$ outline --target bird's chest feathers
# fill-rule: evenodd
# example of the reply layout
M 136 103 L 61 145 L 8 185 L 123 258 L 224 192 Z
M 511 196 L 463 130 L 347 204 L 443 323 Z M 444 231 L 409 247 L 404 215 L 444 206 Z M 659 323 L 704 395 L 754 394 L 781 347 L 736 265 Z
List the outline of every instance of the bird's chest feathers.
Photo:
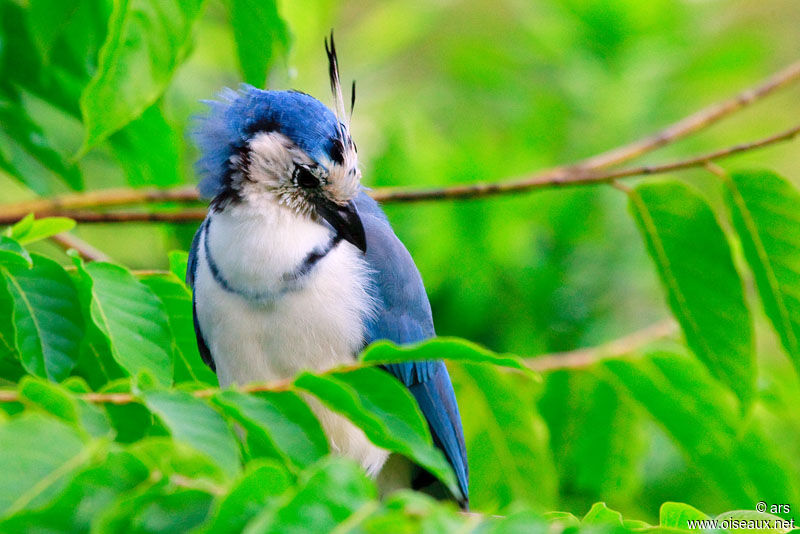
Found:
M 276 209 L 269 212 L 217 213 L 212 216 L 198 251 L 198 269 L 195 288 L 198 318 L 205 338 L 216 364 L 221 385 L 287 378 L 303 369 L 322 370 L 351 361 L 363 344 L 365 317 L 371 312 L 372 302 L 367 289 L 368 269 L 360 251 L 346 242 L 338 243 L 306 271 L 301 268 L 313 250 L 323 251 L 330 244 L 331 232 L 326 227 L 282 209 Z

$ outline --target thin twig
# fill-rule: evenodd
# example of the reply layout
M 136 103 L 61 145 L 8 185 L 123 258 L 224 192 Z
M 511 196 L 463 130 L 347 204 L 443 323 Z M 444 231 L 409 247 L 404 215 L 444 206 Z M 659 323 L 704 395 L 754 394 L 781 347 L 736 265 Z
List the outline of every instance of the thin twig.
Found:
M 609 171 L 589 171 L 579 168 L 566 169 L 560 174 L 501 182 L 458 185 L 435 189 L 413 190 L 378 190 L 371 193 L 374 198 L 385 202 L 389 197 L 392 201 L 403 202 L 443 199 L 462 199 L 557 187 L 607 183 L 623 178 L 661 174 L 696 167 L 706 166 L 710 161 L 721 159 L 745 152 L 755 150 L 792 139 L 800 134 L 800 124 L 783 132 L 752 142 L 744 143 L 691 158 L 663 164 L 643 166 Z M 60 211 L 57 215 L 71 218 L 81 223 L 142 222 L 188 222 L 202 220 L 207 212 L 204 208 L 178 211 L 160 212 L 121 211 L 102 213 L 84 211 Z M 0 218 L 0 224 L 9 224 L 16 221 L 3 214 Z
M 572 351 L 542 355 L 525 359 L 527 367 L 539 372 L 557 369 L 585 367 L 602 359 L 629 354 L 655 340 L 670 336 L 676 332 L 677 326 L 673 320 L 664 320 L 625 336 L 599 346 L 579 349 Z M 100 404 L 126 404 L 141 401 L 141 397 L 130 393 L 84 393 L 77 397 L 88 402 Z M 266 383 L 255 383 L 242 386 L 237 390 L 247 393 L 274 391 L 286 391 L 292 387 L 294 377 Z M 352 371 L 374 364 L 358 362 L 350 365 L 335 367 L 319 374 L 323 375 Z M 21 398 L 16 390 L 0 389 L 0 402 L 21 402 Z M 197 398 L 209 398 L 221 390 L 215 388 L 195 390 L 192 395 Z
M 542 372 L 568 368 L 570 369 L 586 367 L 604 359 L 622 356 L 632 353 L 656 340 L 671 336 L 678 331 L 677 325 L 673 320 L 669 319 L 651 325 L 623 337 L 599 346 L 585 348 L 564 352 L 539 356 L 526 359 L 526 365 L 531 369 L 538 372 Z
M 68 250 L 72 249 L 76 250 L 83 259 L 90 261 L 111 261 L 110 257 L 100 250 L 83 240 L 69 233 L 62 233 L 50 237 L 50 240 L 59 246 L 64 250 Z
M 706 128 L 726 117 L 764 98 L 778 90 L 800 80 L 800 62 L 795 62 L 752 87 L 743 91 L 731 98 L 711 105 L 682 119 L 647 137 L 596 155 L 570 166 L 552 168 L 515 180 L 534 184 L 533 189 L 543 182 L 563 180 L 566 175 L 573 175 L 576 170 L 583 172 L 599 169 L 626 162 Z M 199 200 L 196 190 L 192 186 L 173 189 L 112 189 L 73 194 L 6 205 L 2 209 L 1 221 L 15 221 L 32 212 L 41 217 L 59 214 L 66 210 L 109 207 L 145 203 L 174 202 L 195 202 Z M 384 202 L 399 202 L 450 198 L 439 194 L 441 190 L 421 191 L 384 188 L 373 191 L 373 197 Z M 477 191 L 466 190 L 462 198 L 496 193 L 491 187 L 479 186 Z M 175 216 L 167 220 L 196 220 L 188 215 L 186 219 Z M 142 215 L 132 220 L 151 220 Z M 509 192 L 515 189 L 498 191 Z

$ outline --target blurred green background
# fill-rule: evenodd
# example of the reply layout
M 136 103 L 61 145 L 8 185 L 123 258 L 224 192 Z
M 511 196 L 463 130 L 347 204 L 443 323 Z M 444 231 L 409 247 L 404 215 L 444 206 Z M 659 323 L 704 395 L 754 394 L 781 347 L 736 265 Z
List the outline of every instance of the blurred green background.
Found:
M 276 48 L 268 88 L 298 88 L 330 103 L 323 37 L 334 27 L 344 86 L 357 79 L 358 96 L 352 126 L 367 186 L 426 186 L 505 179 L 546 167 L 574 161 L 643 136 L 710 103 L 728 97 L 796 59 L 800 45 L 800 6 L 796 0 L 713 0 L 391 1 L 325 2 L 300 0 L 280 2 L 279 10 L 288 27 L 290 47 L 285 59 Z M 389 218 L 414 257 L 427 285 L 438 333 L 471 339 L 494 350 L 528 356 L 594 345 L 622 336 L 669 315 L 656 276 L 622 194 L 608 186 L 558 189 L 499 198 L 386 206 Z M 663 429 L 612 384 L 590 370 L 550 372 L 539 387 L 520 387 L 520 399 L 497 399 L 526 407 L 523 429 L 534 429 L 524 467 L 516 473 L 514 496 L 481 490 L 485 470 L 476 472 L 472 484 L 485 510 L 500 509 L 516 498 L 540 508 L 584 512 L 592 502 L 604 500 L 627 516 L 654 519 L 661 501 L 684 501 L 712 514 L 743 505 L 713 486 Z M 169 186 L 196 182 L 191 164 L 197 155 L 187 136 L 191 116 L 205 110 L 200 101 L 242 81 L 229 12 L 224 3 L 210 0 L 194 30 L 194 45 L 157 106 L 169 125 L 126 137 L 126 129 L 76 163 L 88 190 L 131 185 Z M 757 315 L 762 401 L 751 414 L 779 444 L 789 472 L 800 473 L 800 387 L 763 316 Z M 760 138 L 787 127 L 800 115 L 800 91 L 792 87 L 704 132 L 646 157 L 647 162 L 665 161 Z M 187 249 L 197 224 L 138 224 L 80 226 L 75 233 L 129 268 L 164 268 L 169 250 Z M 0 172 L 0 201 L 9 202 L 68 191 L 62 180 L 0 138 L 0 149 L 33 184 Z M 23 86 L 20 97 L 45 138 L 63 155 L 76 154 L 84 137 L 81 122 Z M 767 165 L 800 184 L 800 150 L 790 142 L 732 160 L 725 166 Z M 495 407 L 460 401 L 471 445 Z M 675 176 L 696 184 L 719 208 L 722 187 L 705 171 L 688 171 Z M 458 370 L 453 375 L 462 400 L 486 378 Z M 105 31 L 88 12 L 70 22 L 76 32 Z M 26 2 L 5 1 L 2 17 L 9 37 L 15 11 Z M 55 246 L 41 243 L 40 250 L 67 261 Z M 8 55 L 10 38 L 0 43 L 0 51 Z

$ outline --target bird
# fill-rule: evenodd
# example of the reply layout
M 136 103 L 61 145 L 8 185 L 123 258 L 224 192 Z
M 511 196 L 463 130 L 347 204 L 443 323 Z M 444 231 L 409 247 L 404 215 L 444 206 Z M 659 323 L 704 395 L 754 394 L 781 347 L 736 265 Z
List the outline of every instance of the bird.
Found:
M 204 362 L 216 372 L 221 387 L 290 378 L 302 370 L 323 371 L 356 361 L 358 354 L 373 341 L 388 340 L 403 346 L 435 337 L 431 307 L 419 270 L 384 213 L 362 184 L 357 149 L 349 131 L 355 99 L 355 81 L 352 88 L 349 117 L 345 110 L 333 33 L 325 43 L 334 109 L 306 93 L 294 90 L 262 90 L 249 85 L 223 90 L 215 100 L 206 101 L 208 111 L 197 118 L 193 136 L 200 153 L 196 168 L 201 178 L 198 188 L 202 197 L 210 200 L 209 211 L 191 242 L 186 281 L 193 290 L 193 315 L 198 347 Z M 433 440 L 453 468 L 459 489 L 448 495 L 466 509 L 469 501 L 468 468 L 462 424 L 451 380 L 443 360 L 392 364 L 383 366 L 411 392 L 428 424 Z M 442 488 L 429 473 L 375 445 L 351 422 L 310 399 L 308 403 L 321 423 L 334 452 L 357 460 L 381 488 L 410 487 L 441 496 Z

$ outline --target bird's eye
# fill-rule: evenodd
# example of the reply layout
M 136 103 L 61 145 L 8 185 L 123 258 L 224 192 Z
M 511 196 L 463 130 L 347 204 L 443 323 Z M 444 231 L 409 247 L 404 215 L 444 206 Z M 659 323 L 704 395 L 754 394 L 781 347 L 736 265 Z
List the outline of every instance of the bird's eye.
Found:
M 298 165 L 295 168 L 293 177 L 297 185 L 303 188 L 308 189 L 316 188 L 320 185 L 320 181 L 318 177 L 313 174 L 309 168 Z

